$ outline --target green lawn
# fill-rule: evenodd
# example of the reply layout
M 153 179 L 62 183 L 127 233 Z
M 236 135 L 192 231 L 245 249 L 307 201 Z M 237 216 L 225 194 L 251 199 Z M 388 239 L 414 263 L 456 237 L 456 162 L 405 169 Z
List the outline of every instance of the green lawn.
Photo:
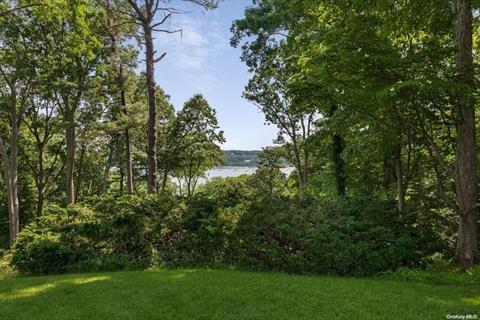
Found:
M 445 319 L 447 314 L 480 314 L 480 285 L 454 286 L 450 285 L 440 286 L 419 283 L 397 282 L 391 280 L 298 276 L 275 273 L 260 273 L 226 270 L 195 269 L 191 270 L 158 270 L 34 277 L 7 278 L 0 281 L 0 319 L 50 319 L 193 319 L 335 319 Z

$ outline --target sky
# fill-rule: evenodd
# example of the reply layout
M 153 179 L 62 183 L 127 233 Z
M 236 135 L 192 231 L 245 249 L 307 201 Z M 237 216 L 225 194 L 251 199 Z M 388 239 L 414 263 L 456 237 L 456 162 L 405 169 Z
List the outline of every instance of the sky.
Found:
M 231 36 L 230 28 L 233 20 L 243 17 L 245 7 L 251 5 L 251 0 L 222 0 L 217 9 L 205 12 L 198 7 L 178 0 L 172 0 L 175 6 L 189 12 L 179 15 L 174 15 L 163 26 L 172 30 L 181 28 L 183 32 L 173 34 L 157 33 L 154 45 L 158 53 L 166 52 L 165 58 L 155 65 L 155 80 L 171 97 L 172 102 L 177 110 L 181 108 L 184 102 L 197 93 L 202 93 L 211 106 L 216 110 L 219 123 L 227 141 L 222 145 L 222 149 L 251 150 L 256 150 L 271 144 L 276 135 L 276 127 L 265 125 L 264 117 L 257 107 L 242 98 L 242 92 L 250 76 L 244 63 L 240 60 L 241 50 L 230 47 L 229 40 Z

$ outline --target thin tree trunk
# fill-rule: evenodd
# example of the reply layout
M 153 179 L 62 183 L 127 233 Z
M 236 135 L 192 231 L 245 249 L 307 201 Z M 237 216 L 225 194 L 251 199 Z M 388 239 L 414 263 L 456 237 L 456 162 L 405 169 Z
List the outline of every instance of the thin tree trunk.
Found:
M 103 178 L 102 193 L 106 192 L 109 184 L 108 181 L 112 164 L 113 155 L 115 143 L 115 135 L 112 135 L 110 142 L 109 151 L 106 163 L 105 164 L 104 174 Z
M 83 170 L 84 157 L 86 149 L 86 148 L 85 144 L 81 144 L 81 148 L 79 161 L 78 166 L 78 171 L 76 185 L 75 190 L 76 200 L 80 199 L 82 192 L 82 182 L 83 174 L 82 176 Z
M 406 204 L 405 203 L 405 195 L 406 195 L 404 179 L 404 174 L 402 164 L 402 152 L 403 130 L 403 123 L 400 112 L 397 108 L 396 111 L 397 129 L 396 127 L 397 139 L 394 148 L 394 159 L 395 173 L 397 186 L 398 208 L 400 215 L 405 209 Z
M 42 186 L 41 188 L 39 185 L 37 192 L 38 192 L 38 196 L 36 210 L 36 216 L 37 218 L 41 217 L 41 216 L 43 212 L 44 201 L 45 193 L 45 189 L 43 185 Z
M 193 178 L 192 167 L 192 159 L 190 159 L 187 174 L 187 182 L 186 180 L 187 186 L 187 199 L 190 201 L 192 193 L 191 188 L 191 182 Z
M 168 179 L 168 166 L 166 165 L 163 172 L 162 184 L 161 191 L 164 192 L 165 192 Z
M 18 188 L 17 182 L 18 176 L 18 150 L 20 122 L 18 121 L 17 104 L 17 94 L 15 88 L 15 84 L 11 84 L 11 89 L 10 131 L 10 151 L 8 155 L 3 141 L 0 137 L 0 152 L 3 160 L 4 178 L 6 186 L 7 196 L 7 202 L 9 217 L 10 248 L 14 245 L 19 231 L 19 211 Z
M 124 135 L 125 141 L 126 163 L 127 187 L 127 192 L 132 195 L 134 192 L 133 183 L 134 185 L 133 178 L 133 168 L 132 159 L 131 146 L 129 130 L 125 128 Z M 123 83 L 123 68 L 124 67 L 120 66 L 120 82 L 121 104 L 124 115 L 128 114 L 127 113 L 126 104 L 125 91 Z
M 401 156 L 401 147 L 400 143 L 397 143 L 395 147 L 395 153 L 394 162 L 396 181 L 397 187 L 398 205 L 398 209 L 400 213 L 404 211 L 405 209 L 405 194 L 403 176 Z
M 44 200 L 45 186 L 45 181 L 44 158 L 44 145 L 39 143 L 38 148 L 38 163 L 39 167 L 37 181 L 37 190 L 38 196 L 36 210 L 36 216 L 37 218 L 41 216 L 43 211 Z
M 146 52 L 146 71 L 148 98 L 148 111 L 149 115 L 148 120 L 148 144 L 147 155 L 148 163 L 147 186 L 147 191 L 154 194 L 157 190 L 156 172 L 157 170 L 156 147 L 156 108 L 154 70 L 154 50 L 151 27 L 147 25 L 144 25 Z
M 295 162 L 294 167 L 295 167 L 297 171 L 297 175 L 300 189 L 300 191 L 303 195 L 303 190 L 305 186 L 304 175 L 304 167 L 303 169 L 300 153 L 301 152 L 299 147 L 295 136 L 290 137 L 292 140 L 294 156 L 294 160 Z
M 120 167 L 119 174 L 120 174 L 119 189 L 119 193 L 122 194 L 123 194 L 124 190 L 124 171 L 122 167 Z
M 303 179 L 304 185 L 306 185 L 309 179 L 309 154 L 306 146 L 304 146 L 304 150 L 303 169 Z M 303 143 L 305 144 L 306 142 L 304 141 Z
M 15 101 L 12 101 L 12 114 L 11 127 L 12 125 L 10 148 L 10 182 L 11 186 L 10 190 L 11 194 L 11 204 L 12 208 L 11 221 L 11 233 L 10 244 L 13 245 L 19 232 L 19 209 L 18 186 L 18 157 L 19 135 L 19 129 L 20 124 L 18 121 L 16 109 L 16 98 Z
M 9 216 L 9 223 L 10 243 L 10 248 L 15 244 L 17 236 L 19 232 L 19 221 L 15 203 L 12 185 L 12 179 L 9 171 L 8 176 L 8 180 L 6 181 L 7 189 L 7 196 Z
M 126 129 L 124 135 L 125 135 L 126 153 L 126 161 L 127 181 L 127 192 L 130 194 L 134 194 L 133 168 L 131 151 L 131 147 L 129 131 L 130 130 Z
M 130 137 L 128 128 L 124 129 L 125 146 L 126 164 L 127 186 L 127 191 L 129 194 L 133 194 L 133 170 Z M 120 61 L 118 72 L 117 84 L 120 91 L 120 98 L 121 112 L 126 116 L 128 116 L 126 103 L 125 92 L 125 85 L 124 66 L 123 61 Z M 112 11 L 112 5 L 111 1 L 107 0 L 106 3 L 108 10 L 107 26 L 110 30 L 112 27 L 112 19 L 114 14 Z M 110 33 L 110 37 L 112 45 L 112 56 L 115 56 L 116 51 L 118 50 L 117 45 L 117 39 L 120 36 L 114 32 Z M 110 153 L 108 162 L 111 162 Z M 106 190 L 106 184 L 103 189 Z M 104 181 L 106 182 L 106 178 Z
M 75 114 L 73 110 L 68 110 L 66 116 L 67 123 L 66 132 L 66 141 L 67 145 L 66 160 L 66 187 L 67 205 L 75 202 L 74 180 L 75 160 L 76 145 L 75 124 Z
M 472 267 L 476 261 L 478 252 L 477 221 L 477 196 L 476 173 L 475 108 L 475 102 L 472 93 L 467 90 L 462 90 L 457 97 L 456 105 L 457 116 L 456 120 L 457 136 L 457 143 L 455 165 L 455 187 L 460 219 L 459 224 L 455 260 L 465 269 Z M 472 44 L 472 9 L 470 0 L 454 0 L 455 16 L 455 29 L 456 65 L 458 82 L 474 88 L 474 78 Z
M 332 154 L 333 159 L 336 182 L 337 192 L 338 195 L 343 197 L 345 195 L 346 187 L 346 176 L 345 172 L 344 163 L 342 156 L 344 146 L 343 145 L 343 139 L 339 134 L 335 133 L 332 137 L 332 144 L 333 156 Z
M 182 183 L 181 178 L 177 178 L 178 184 L 178 188 L 180 197 L 184 196 L 183 195 L 182 187 Z
M 395 167 L 392 163 L 391 155 L 387 154 L 385 154 L 384 159 L 384 179 L 383 186 L 384 184 L 384 189 L 388 191 L 389 188 L 395 183 L 396 179 L 396 176 L 395 178 L 396 172 Z
M 334 166 L 334 171 L 336 183 L 337 194 L 342 197 L 345 195 L 346 189 L 346 180 L 345 165 L 342 156 L 344 145 L 343 139 L 341 135 L 337 133 L 332 133 L 332 159 Z M 339 108 L 335 105 L 330 108 L 330 118 L 334 115 Z
M 19 231 L 18 204 L 18 198 L 15 202 L 15 194 L 13 191 L 13 185 L 12 183 L 13 179 L 11 163 L 10 158 L 7 154 L 5 146 L 2 139 L 0 137 L 0 150 L 2 157 L 3 161 L 4 177 L 6 187 L 7 195 L 7 202 L 9 217 L 9 225 L 10 243 L 10 247 L 12 247 L 16 240 L 17 235 Z

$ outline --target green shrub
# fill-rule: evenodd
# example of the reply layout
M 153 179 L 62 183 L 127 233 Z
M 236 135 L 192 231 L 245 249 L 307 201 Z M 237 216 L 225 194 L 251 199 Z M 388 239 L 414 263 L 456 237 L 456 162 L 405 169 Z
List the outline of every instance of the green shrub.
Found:
M 11 260 L 12 257 L 11 252 L 7 251 L 3 251 L 3 253 L 0 249 L 0 280 L 7 277 L 14 276 L 16 273 L 13 267 Z
M 66 271 L 68 267 L 77 260 L 76 254 L 66 245 L 62 243 L 60 235 L 51 232 L 41 233 L 37 233 L 33 230 L 29 229 L 24 229 L 19 235 L 16 243 L 12 251 L 12 263 L 22 272 L 36 274 L 61 273 Z
M 407 267 L 424 266 L 435 252 L 448 256 L 449 246 L 443 235 L 433 232 L 428 214 L 412 211 L 399 214 L 394 202 L 368 198 L 355 198 L 331 201 L 291 200 L 280 196 L 258 197 L 255 180 L 247 176 L 237 178 L 215 179 L 200 188 L 198 193 L 187 202 L 171 196 L 105 196 L 91 198 L 79 204 L 65 208 L 54 206 L 47 207 L 44 215 L 36 222 L 23 229 L 13 250 L 12 262 L 20 271 L 30 273 L 55 273 L 71 271 L 92 271 L 159 266 L 211 266 L 227 264 L 250 269 L 274 270 L 298 273 L 322 273 L 346 275 L 372 275 Z
M 91 271 L 146 267 L 150 264 L 153 241 L 151 231 L 153 211 L 144 212 L 146 206 L 137 197 L 122 198 L 115 201 L 107 197 L 98 199 L 64 208 L 53 206 L 46 208 L 45 213 L 36 223 L 29 226 L 20 232 L 18 240 L 13 250 L 12 262 L 20 271 L 28 273 L 58 273 L 70 271 Z
M 417 268 L 413 269 L 409 268 L 399 268 L 398 270 L 391 272 L 385 272 L 382 276 L 387 279 L 406 281 L 421 282 L 438 285 L 478 285 L 480 282 L 480 267 L 475 267 L 465 272 L 458 267 L 447 263 L 436 263 L 424 269 Z
M 398 213 L 391 207 L 378 212 L 379 208 L 364 207 L 354 213 L 341 206 L 333 207 L 327 204 L 303 210 L 302 208 L 277 205 L 265 212 L 265 206 L 250 211 L 240 219 L 231 237 L 228 249 L 228 256 L 231 263 L 249 268 L 285 271 L 299 273 L 332 273 L 346 275 L 371 275 L 405 266 L 421 265 L 424 252 L 412 223 L 398 218 Z

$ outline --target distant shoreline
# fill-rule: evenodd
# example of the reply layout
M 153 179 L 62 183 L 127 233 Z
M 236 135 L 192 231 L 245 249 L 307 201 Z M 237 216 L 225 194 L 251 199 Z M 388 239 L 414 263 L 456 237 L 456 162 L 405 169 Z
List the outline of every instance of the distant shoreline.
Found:
M 223 166 L 221 167 L 213 168 L 208 170 L 204 178 L 202 179 L 202 183 L 206 182 L 212 178 L 218 177 L 222 178 L 235 177 L 246 174 L 246 175 L 250 175 L 255 173 L 258 167 L 236 166 Z M 288 167 L 280 168 L 281 171 L 288 176 L 290 173 L 294 171 L 294 167 L 289 166 Z
M 258 169 L 259 167 L 259 165 L 224 165 L 220 166 L 214 167 L 208 170 L 228 169 L 232 169 L 239 168 L 237 169 L 246 168 L 253 168 Z M 289 168 L 293 167 L 289 165 L 285 165 L 287 166 L 280 166 L 280 169 Z
M 227 167 L 233 167 L 254 168 L 259 168 L 258 154 L 262 151 L 258 150 L 223 150 L 224 156 L 224 165 L 223 165 L 216 168 Z M 285 160 L 282 160 L 282 168 L 286 168 L 290 167 L 289 163 Z

